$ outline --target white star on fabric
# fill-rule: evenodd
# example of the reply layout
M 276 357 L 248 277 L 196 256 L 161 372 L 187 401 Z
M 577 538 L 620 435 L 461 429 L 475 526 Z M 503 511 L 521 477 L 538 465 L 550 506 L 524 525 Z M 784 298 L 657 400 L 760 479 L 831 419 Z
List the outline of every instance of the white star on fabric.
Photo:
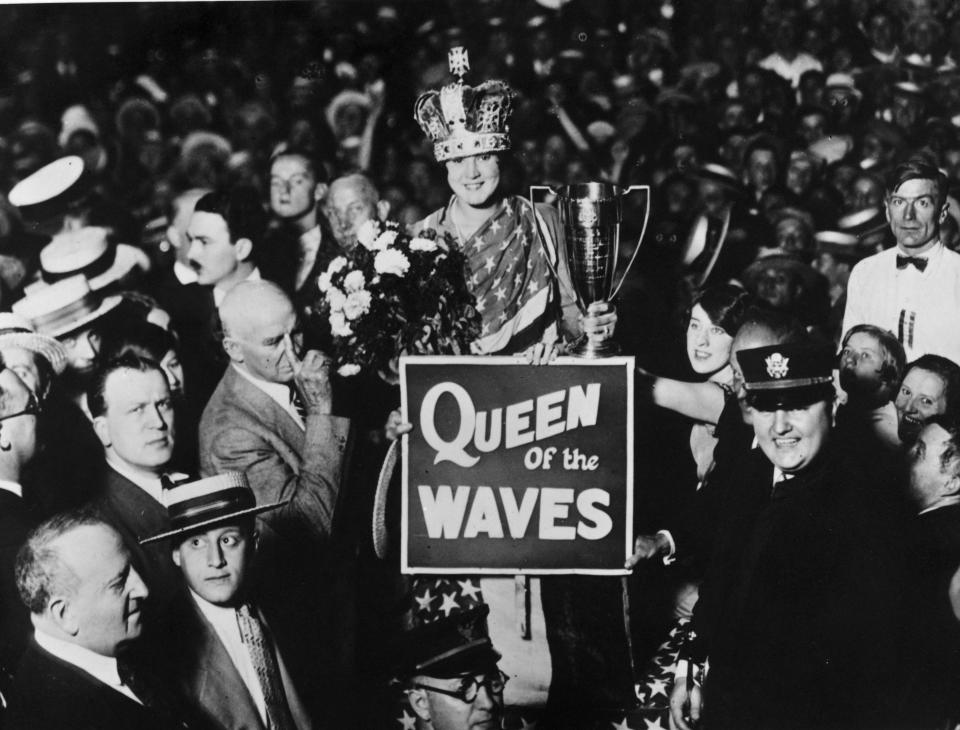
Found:
M 476 273 L 472 274 L 469 280 L 470 284 L 474 287 L 478 284 L 478 278 Z
M 501 323 L 505 323 L 508 318 L 506 312 L 504 311 L 499 315 L 498 320 Z
M 651 682 L 646 683 L 650 690 L 650 698 L 660 693 L 667 697 L 667 686 L 661 679 L 656 679 Z
M 495 267 L 495 262 L 493 256 L 488 256 L 485 260 L 485 268 L 489 271 L 487 272 L 492 272 Z
M 506 239 L 500 244 L 499 248 L 500 252 L 505 250 L 509 247 L 510 243 L 510 238 Z
M 506 297 L 506 293 L 505 289 L 501 286 L 502 287 L 497 288 L 494 293 L 498 301 L 503 301 Z
M 421 597 L 415 597 L 419 610 L 425 611 L 429 611 L 430 604 L 436 597 L 430 595 L 429 587 L 425 592 L 425 594 Z
M 439 610 L 444 612 L 445 617 L 449 616 L 452 610 L 459 608 L 459 605 L 456 600 L 456 596 L 455 592 L 450 594 L 443 594 L 443 601 Z
M 416 718 L 407 714 L 406 710 L 403 710 L 403 714 L 401 718 L 397 718 L 397 722 L 402 725 L 402 730 L 416 730 Z
M 534 293 L 537 291 L 538 287 L 537 282 L 532 280 L 531 281 L 527 288 L 530 293 Z
M 460 587 L 463 597 L 469 598 L 475 600 L 479 600 L 480 587 L 469 580 L 461 581 L 457 581 Z
M 498 233 L 501 227 L 501 226 L 497 220 L 494 220 L 490 225 L 490 231 L 494 233 Z
M 653 721 L 644 719 L 644 722 L 646 726 L 645 730 L 666 730 L 660 721 L 660 717 L 658 716 Z
M 482 298 L 481 300 L 477 300 L 476 305 L 476 307 L 477 311 L 482 313 L 485 310 L 486 306 L 483 301 Z
M 625 719 L 620 723 L 611 723 L 614 729 L 615 730 L 631 730 L 627 722 L 627 718 L 623 718 Z
M 522 283 L 523 277 L 522 273 L 517 273 L 514 279 L 514 286 L 518 286 Z

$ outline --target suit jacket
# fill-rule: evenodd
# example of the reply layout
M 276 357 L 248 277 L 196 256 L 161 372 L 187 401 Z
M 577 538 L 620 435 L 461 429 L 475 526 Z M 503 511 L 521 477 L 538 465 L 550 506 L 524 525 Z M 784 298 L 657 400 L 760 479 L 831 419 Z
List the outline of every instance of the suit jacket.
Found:
M 176 635 L 170 637 L 176 646 L 172 656 L 171 667 L 181 689 L 205 714 L 212 725 L 222 730 L 266 730 L 251 696 L 215 629 L 203 615 L 192 598 L 187 596 L 179 605 Z M 275 652 L 289 708 L 298 730 L 310 730 L 313 726 L 301 702 L 278 647 L 274 641 Z
M 150 591 L 151 603 L 162 609 L 182 590 L 182 578 L 171 557 L 171 547 L 165 540 L 141 546 L 139 540 L 170 529 L 170 523 L 166 508 L 138 486 L 109 466 L 104 464 L 94 506 L 101 518 L 116 529 L 122 536 L 125 544 L 133 555 L 135 563 Z
M 694 639 L 711 659 L 705 690 L 711 728 L 753 727 L 776 728 L 879 728 L 892 723 L 892 694 L 897 684 L 898 654 L 905 565 L 902 547 L 906 532 L 888 486 L 870 478 L 871 470 L 829 444 L 814 464 L 791 479 L 773 486 L 773 467 L 759 449 L 744 461 L 738 477 L 729 482 L 711 559 L 692 621 Z
M 281 645 L 288 647 L 287 661 L 313 716 L 333 717 L 333 703 L 344 702 L 344 691 L 335 684 L 349 675 L 352 634 L 344 628 L 343 610 L 330 597 L 340 571 L 330 552 L 335 512 L 348 454 L 350 420 L 326 415 L 307 415 L 305 431 L 279 404 L 230 366 L 204 410 L 200 428 L 201 473 L 205 476 L 226 471 L 244 471 L 260 505 L 290 499 L 286 506 L 263 513 L 257 517 L 260 534 L 257 591 L 263 607 L 275 619 L 274 630 Z
M 209 727 L 197 714 L 170 695 L 157 692 L 164 699 L 163 706 L 149 707 L 139 704 L 80 669 L 53 656 L 31 640 L 15 677 L 5 726 L 9 730 L 114 730 L 120 728 L 137 728 L 141 730 L 180 730 Z
M 27 535 L 33 524 L 22 498 L 5 490 L 0 490 L 0 672 L 5 679 L 12 675 L 27 644 L 32 628 L 29 613 L 21 600 L 16 586 L 14 570 L 16 555 L 20 547 L 25 543 Z
M 909 305 L 910 310 L 916 312 L 911 345 L 908 336 L 900 336 L 900 311 L 906 306 L 898 295 L 896 259 L 900 249 L 895 247 L 861 260 L 851 271 L 847 288 L 847 301 L 843 321 L 843 332 L 848 331 L 852 326 L 863 323 L 873 324 L 889 330 L 899 337 L 904 346 L 908 362 L 926 353 L 941 355 L 960 363 L 960 328 L 956 327 L 955 314 L 960 311 L 960 254 L 944 248 L 923 273 L 923 296 Z

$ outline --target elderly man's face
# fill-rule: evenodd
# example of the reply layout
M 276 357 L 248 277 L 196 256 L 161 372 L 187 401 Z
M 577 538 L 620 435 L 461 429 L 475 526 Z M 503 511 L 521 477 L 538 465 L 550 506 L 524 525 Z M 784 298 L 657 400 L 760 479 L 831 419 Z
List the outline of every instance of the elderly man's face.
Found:
M 934 180 L 912 179 L 903 183 L 889 196 L 886 206 L 886 215 L 898 246 L 906 252 L 919 253 L 931 247 L 938 237 L 941 218 L 946 215 L 946 205 L 937 206 L 937 189 Z
M 753 409 L 752 422 L 759 446 L 770 461 L 786 473 L 796 473 L 809 466 L 821 451 L 828 437 L 832 424 L 833 410 L 831 402 L 821 401 L 805 407 L 767 411 Z
M 66 590 L 64 619 L 76 629 L 75 643 L 103 656 L 116 656 L 119 648 L 140 636 L 143 601 L 149 596 L 146 586 L 131 563 L 130 556 L 117 533 L 107 525 L 88 525 L 74 529 L 55 540 L 52 545 L 75 578 L 74 590 Z
M 360 225 L 376 217 L 376 201 L 356 183 L 335 181 L 331 186 L 325 204 L 325 211 L 334 231 L 335 238 L 343 249 L 350 250 L 357 244 L 357 231 Z
M 107 411 L 94 419 L 94 427 L 109 455 L 134 469 L 159 474 L 172 458 L 175 434 L 173 404 L 166 376 L 159 370 L 142 371 L 122 368 L 108 374 L 104 386 L 104 400 Z
M 481 684 L 475 699 L 469 703 L 442 693 L 429 690 L 418 690 L 426 695 L 426 708 L 415 705 L 414 709 L 422 720 L 428 721 L 431 728 L 435 730 L 493 730 L 500 728 L 503 708 L 502 690 L 496 693 L 492 692 L 486 684 Z M 423 676 L 415 678 L 414 682 L 453 692 L 458 691 L 465 680 L 472 676 L 476 679 L 483 679 L 485 675 L 478 674 L 465 678 L 458 677 L 443 679 Z
M 931 417 L 945 412 L 947 405 L 947 383 L 937 374 L 914 366 L 905 376 L 895 400 L 895 405 L 898 416 L 898 433 L 902 443 L 912 443 L 922 428 L 925 421 Z
M 290 337 L 298 355 L 302 344 L 302 336 L 297 329 L 297 318 L 292 306 L 286 301 L 271 299 L 266 305 L 259 309 L 231 339 L 235 344 L 244 367 L 253 375 L 269 382 L 280 383 L 288 383 L 292 381 L 294 374 L 293 366 L 286 354 L 285 339 Z
M 943 457 L 945 452 L 950 446 L 950 434 L 938 424 L 931 424 L 922 428 L 908 454 L 909 466 L 909 495 L 920 510 L 936 504 L 942 497 L 956 493 L 960 487 L 960 479 L 955 475 L 957 470 L 956 454 L 944 464 Z

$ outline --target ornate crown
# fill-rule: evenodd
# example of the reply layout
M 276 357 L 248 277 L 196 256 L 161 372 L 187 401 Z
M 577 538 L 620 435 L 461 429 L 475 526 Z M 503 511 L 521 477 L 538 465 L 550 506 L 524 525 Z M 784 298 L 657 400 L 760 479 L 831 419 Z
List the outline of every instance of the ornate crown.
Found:
M 463 47 L 455 47 L 448 52 L 448 60 L 451 73 L 457 77 L 457 81 L 444 87 L 440 91 L 432 90 L 421 95 L 415 105 L 415 118 L 427 136 L 434 141 L 434 156 L 440 161 L 473 155 L 506 150 L 510 148 L 508 120 L 512 111 L 513 91 L 502 81 L 487 81 L 475 87 L 463 84 L 463 76 L 470 69 L 467 53 Z

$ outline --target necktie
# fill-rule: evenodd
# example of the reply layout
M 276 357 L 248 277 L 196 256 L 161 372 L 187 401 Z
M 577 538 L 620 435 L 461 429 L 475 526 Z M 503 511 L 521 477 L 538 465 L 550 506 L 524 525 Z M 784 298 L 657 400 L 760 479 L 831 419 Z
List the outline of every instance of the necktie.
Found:
M 141 673 L 137 671 L 127 662 L 118 658 L 117 665 L 118 674 L 123 684 L 133 692 L 143 705 L 153 711 L 156 715 L 164 718 L 173 727 L 188 727 L 179 715 L 174 702 L 163 689 L 147 681 Z
M 277 663 L 270 640 L 266 635 L 262 624 L 255 610 L 245 604 L 236 610 L 242 639 L 246 647 L 258 678 L 264 697 L 269 730 L 296 730 L 287 702 Z
M 918 269 L 921 273 L 925 270 L 928 264 L 928 259 L 922 257 L 906 256 L 897 255 L 896 260 L 897 269 L 902 270 L 911 265 Z
M 301 397 L 294 384 L 291 382 L 288 386 L 290 393 L 290 400 L 291 404 L 304 424 L 306 423 L 307 412 Z

